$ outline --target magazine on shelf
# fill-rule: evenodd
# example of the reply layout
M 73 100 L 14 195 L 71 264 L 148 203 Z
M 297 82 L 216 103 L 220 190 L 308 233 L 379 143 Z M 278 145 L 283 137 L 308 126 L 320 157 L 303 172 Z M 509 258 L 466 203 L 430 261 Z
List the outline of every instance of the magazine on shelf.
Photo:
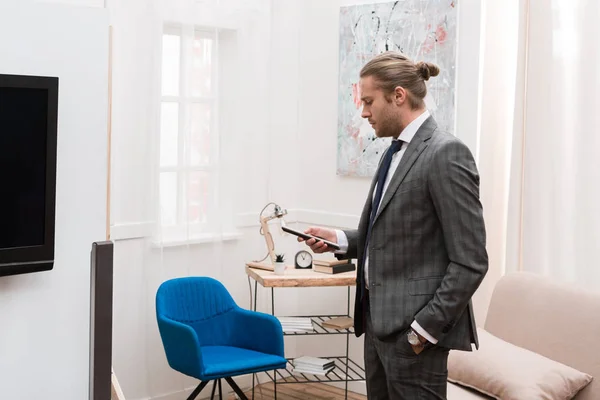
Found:
M 312 319 L 308 317 L 278 317 L 279 320 L 282 326 L 282 330 L 285 332 L 309 332 L 314 330 Z
M 326 375 L 330 372 L 336 367 L 333 366 L 327 369 L 314 369 L 302 367 L 294 367 L 292 368 L 292 372 L 298 374 L 308 374 L 324 376 Z
M 293 366 L 305 366 L 319 368 L 325 368 L 334 365 L 334 361 L 330 359 L 308 356 L 304 356 L 293 359 Z
M 317 375 L 325 375 L 331 371 L 335 368 L 335 362 L 332 360 L 323 358 L 307 356 L 304 356 L 296 358 L 292 361 L 293 367 L 293 372 L 298 373 L 305 373 Z

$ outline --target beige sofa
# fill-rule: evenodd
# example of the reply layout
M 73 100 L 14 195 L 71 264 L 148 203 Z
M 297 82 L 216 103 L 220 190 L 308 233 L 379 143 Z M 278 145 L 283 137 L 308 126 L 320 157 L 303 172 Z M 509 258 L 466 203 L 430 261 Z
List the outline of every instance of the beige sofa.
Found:
M 575 400 L 600 400 L 600 295 L 583 291 L 569 285 L 557 283 L 541 276 L 528 273 L 512 273 L 501 278 L 494 290 L 484 328 L 488 332 L 503 340 L 584 372 L 594 377 L 591 383 L 577 394 Z M 489 397 L 449 382 L 447 400 L 466 400 L 489 399 Z

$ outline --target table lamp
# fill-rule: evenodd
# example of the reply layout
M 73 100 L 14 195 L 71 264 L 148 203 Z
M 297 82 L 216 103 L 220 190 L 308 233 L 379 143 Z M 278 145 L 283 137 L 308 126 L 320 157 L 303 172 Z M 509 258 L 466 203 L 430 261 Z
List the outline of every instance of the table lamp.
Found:
M 280 218 L 280 222 L 284 224 L 283 216 L 287 214 L 287 210 L 282 208 L 278 205 L 270 201 L 263 209 L 260 214 L 260 223 L 261 227 L 260 232 L 265 238 L 266 243 L 268 251 L 268 255 L 265 257 L 270 257 L 273 264 L 275 263 L 276 257 L 275 253 L 274 242 L 271 234 L 269 229 L 268 222 L 276 218 Z M 267 215 L 263 215 L 265 211 L 270 205 L 273 205 L 273 211 Z

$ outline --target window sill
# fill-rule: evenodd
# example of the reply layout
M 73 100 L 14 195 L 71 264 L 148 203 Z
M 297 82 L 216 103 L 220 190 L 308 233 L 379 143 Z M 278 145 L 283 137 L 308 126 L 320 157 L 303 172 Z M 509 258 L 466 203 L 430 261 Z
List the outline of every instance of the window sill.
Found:
M 192 235 L 186 238 L 171 237 L 163 240 L 153 239 L 152 242 L 152 246 L 156 248 L 173 247 L 204 244 L 237 240 L 243 237 L 243 233 L 233 231 L 231 232 L 225 232 L 222 234 L 213 234 L 209 233 L 205 234 Z

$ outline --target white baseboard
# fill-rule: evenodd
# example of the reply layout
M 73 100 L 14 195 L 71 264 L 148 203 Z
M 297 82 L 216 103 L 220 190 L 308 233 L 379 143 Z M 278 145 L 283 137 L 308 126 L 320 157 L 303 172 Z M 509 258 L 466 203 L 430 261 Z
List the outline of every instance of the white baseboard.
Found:
M 141 400 L 182 400 L 188 397 L 197 386 L 193 386 L 183 390 L 166 394 L 162 394 L 157 396 L 145 399 L 138 399 Z M 252 387 L 252 375 L 245 375 L 243 376 L 235 377 L 234 380 L 241 390 L 245 392 Z M 212 388 L 213 382 L 210 382 L 203 390 L 196 400 L 201 400 L 210 399 L 210 395 Z M 221 382 L 221 387 L 223 391 L 223 398 L 225 399 L 234 394 L 228 383 L 223 378 Z M 260 382 L 267 381 L 263 377 Z
M 148 398 L 148 400 L 182 400 L 187 399 L 192 392 L 196 387 L 192 387 L 185 390 L 180 391 L 161 395 L 156 397 Z M 201 400 L 210 399 L 210 394 L 212 390 L 212 382 L 207 386 L 195 400 Z M 222 381 L 222 388 L 224 392 L 223 398 L 226 399 L 233 393 L 225 381 Z M 215 396 L 218 398 L 218 395 Z

